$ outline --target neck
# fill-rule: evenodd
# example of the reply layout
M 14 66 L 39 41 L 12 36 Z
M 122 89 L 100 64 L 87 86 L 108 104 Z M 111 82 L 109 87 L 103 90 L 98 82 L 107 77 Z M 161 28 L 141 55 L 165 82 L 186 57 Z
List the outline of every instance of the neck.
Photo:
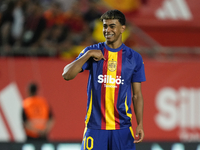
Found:
M 122 45 L 122 41 L 118 42 L 116 42 L 110 43 L 106 41 L 106 45 L 111 48 L 113 49 L 117 49 L 118 48 Z
M 30 93 L 29 95 L 30 97 L 35 96 L 37 95 L 33 93 Z

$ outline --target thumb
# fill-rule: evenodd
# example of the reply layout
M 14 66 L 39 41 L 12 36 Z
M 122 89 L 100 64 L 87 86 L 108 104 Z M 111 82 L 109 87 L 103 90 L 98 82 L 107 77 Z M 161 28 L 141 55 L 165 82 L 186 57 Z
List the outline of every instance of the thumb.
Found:
M 135 136 L 136 136 L 136 137 L 137 139 L 139 135 L 138 134 L 137 132 Z
M 136 131 L 136 137 L 140 136 L 139 135 L 138 131 Z

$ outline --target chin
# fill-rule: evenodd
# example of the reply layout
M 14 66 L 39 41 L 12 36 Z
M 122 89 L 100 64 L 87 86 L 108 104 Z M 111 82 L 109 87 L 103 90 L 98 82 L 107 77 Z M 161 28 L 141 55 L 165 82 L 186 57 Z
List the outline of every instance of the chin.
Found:
M 114 41 L 108 40 L 106 40 L 107 44 L 112 44 L 113 42 Z

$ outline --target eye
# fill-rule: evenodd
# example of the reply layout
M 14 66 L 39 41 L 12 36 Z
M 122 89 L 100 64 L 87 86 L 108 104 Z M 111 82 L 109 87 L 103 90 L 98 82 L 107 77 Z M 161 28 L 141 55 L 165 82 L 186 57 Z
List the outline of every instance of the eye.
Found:
M 110 26 L 111 30 L 112 29 L 116 27 L 113 25 Z
M 108 26 L 106 25 L 102 25 L 104 26 L 102 27 L 106 29 Z

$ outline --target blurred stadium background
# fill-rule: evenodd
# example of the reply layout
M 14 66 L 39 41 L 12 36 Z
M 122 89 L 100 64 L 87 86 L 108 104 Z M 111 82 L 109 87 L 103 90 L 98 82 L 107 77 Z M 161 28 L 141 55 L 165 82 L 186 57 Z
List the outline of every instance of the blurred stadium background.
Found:
M 143 56 L 147 80 L 142 87 L 145 102 L 144 107 L 144 123 L 145 137 L 144 142 L 137 145 L 137 150 L 200 150 L 200 48 L 200 0 L 128 0 L 124 1 L 116 0 L 16 0 L 0 0 L 0 149 L 5 150 L 34 150 L 38 149 L 47 150 L 75 150 L 80 149 L 80 145 L 84 128 L 84 119 L 86 111 L 86 89 L 88 72 L 80 73 L 75 80 L 67 82 L 63 80 L 61 74 L 65 65 L 70 62 L 87 46 L 95 43 L 104 41 L 101 24 L 98 19 L 102 13 L 110 9 L 119 9 L 127 16 L 127 29 L 123 36 L 123 42 L 137 51 Z M 56 120 L 54 127 L 49 136 L 50 143 L 26 143 L 21 118 L 21 108 L 22 100 L 27 96 L 26 91 L 26 86 L 31 81 L 35 81 L 39 83 L 40 87 L 40 95 L 46 97 L 52 107 Z M 136 127 L 135 118 L 133 118 L 133 130 Z

